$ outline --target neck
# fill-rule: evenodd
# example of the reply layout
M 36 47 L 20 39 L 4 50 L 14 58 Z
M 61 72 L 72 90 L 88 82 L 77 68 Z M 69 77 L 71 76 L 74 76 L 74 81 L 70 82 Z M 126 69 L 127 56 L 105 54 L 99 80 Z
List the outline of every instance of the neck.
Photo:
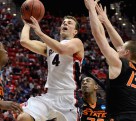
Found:
M 88 104 L 92 105 L 96 103 L 97 101 L 96 93 L 91 94 L 89 95 L 90 94 L 85 94 L 83 98 Z
M 60 40 L 69 40 L 73 38 L 74 37 L 62 36 L 61 35 Z

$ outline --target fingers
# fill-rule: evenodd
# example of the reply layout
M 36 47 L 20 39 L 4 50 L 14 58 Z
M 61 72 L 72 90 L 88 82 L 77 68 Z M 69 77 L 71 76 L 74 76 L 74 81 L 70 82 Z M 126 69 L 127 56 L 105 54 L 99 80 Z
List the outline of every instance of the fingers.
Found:
M 32 22 L 33 23 L 28 23 L 31 28 L 35 29 L 38 24 L 38 21 L 32 16 L 31 15 L 30 19 Z
M 37 20 L 32 16 L 31 15 L 30 20 L 31 20 L 33 24 L 37 23 Z
M 97 5 L 100 0 L 95 0 L 95 7 Z
M 23 111 L 20 105 L 19 104 L 14 102 L 11 107 L 14 112 L 19 112 L 19 113 L 23 112 Z
M 89 9 L 88 2 L 87 0 L 84 0 L 85 5 L 87 9 Z
M 23 112 L 23 111 L 20 105 L 19 104 L 15 104 L 15 105 L 16 110 L 20 113 Z
M 101 4 L 98 5 L 97 3 L 96 8 L 97 12 L 100 14 L 101 14 L 106 11 L 103 10 L 103 8 Z
M 97 4 L 96 6 L 96 10 L 98 13 L 99 15 L 101 13 L 101 9 L 99 5 Z
M 102 4 L 99 4 L 99 5 L 101 9 L 102 11 L 103 9 Z
M 95 2 L 97 3 L 101 0 L 97 0 Z
M 104 8 L 104 11 L 107 15 L 107 10 L 106 5 Z

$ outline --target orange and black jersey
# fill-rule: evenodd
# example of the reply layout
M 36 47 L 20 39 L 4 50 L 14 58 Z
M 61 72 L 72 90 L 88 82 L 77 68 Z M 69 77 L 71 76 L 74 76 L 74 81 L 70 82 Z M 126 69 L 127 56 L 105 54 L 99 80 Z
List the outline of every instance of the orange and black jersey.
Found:
M 136 113 L 136 64 L 133 63 L 125 59 L 121 58 L 122 63 L 122 67 L 120 75 L 115 79 L 109 79 L 109 80 L 107 84 L 107 107 L 107 112 L 109 115 L 110 116 L 115 117 L 113 116 L 118 115 L 122 113 L 127 113 L 131 112 Z
M 80 116 L 81 120 L 82 121 L 106 121 L 106 116 L 107 114 L 105 110 L 103 108 L 102 110 L 102 106 L 101 108 L 102 104 L 98 104 L 98 103 L 92 106 L 90 106 L 87 102 L 86 104 L 85 100 L 81 108 L 81 118 Z

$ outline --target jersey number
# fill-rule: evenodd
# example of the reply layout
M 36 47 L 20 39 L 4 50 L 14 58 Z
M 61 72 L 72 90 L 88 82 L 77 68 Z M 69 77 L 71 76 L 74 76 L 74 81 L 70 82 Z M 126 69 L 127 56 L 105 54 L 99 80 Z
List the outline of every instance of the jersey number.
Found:
M 136 88 L 136 84 L 133 83 L 136 81 L 136 72 L 133 71 L 127 83 L 127 86 L 132 86 L 130 87 Z
M 56 54 L 52 62 L 53 65 L 58 66 L 59 66 L 60 63 L 59 58 L 59 54 Z

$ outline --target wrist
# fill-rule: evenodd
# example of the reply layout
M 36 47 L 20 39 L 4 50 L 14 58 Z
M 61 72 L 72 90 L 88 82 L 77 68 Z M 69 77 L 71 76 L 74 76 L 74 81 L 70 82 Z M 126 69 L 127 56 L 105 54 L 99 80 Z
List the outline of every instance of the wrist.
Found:
M 111 22 L 107 19 L 102 23 L 107 26 L 111 26 Z
M 29 30 L 30 28 L 30 26 L 28 24 L 24 24 L 24 27 L 28 28 Z
M 42 31 L 37 31 L 37 33 L 36 34 L 41 37 L 45 35 L 44 34 Z

